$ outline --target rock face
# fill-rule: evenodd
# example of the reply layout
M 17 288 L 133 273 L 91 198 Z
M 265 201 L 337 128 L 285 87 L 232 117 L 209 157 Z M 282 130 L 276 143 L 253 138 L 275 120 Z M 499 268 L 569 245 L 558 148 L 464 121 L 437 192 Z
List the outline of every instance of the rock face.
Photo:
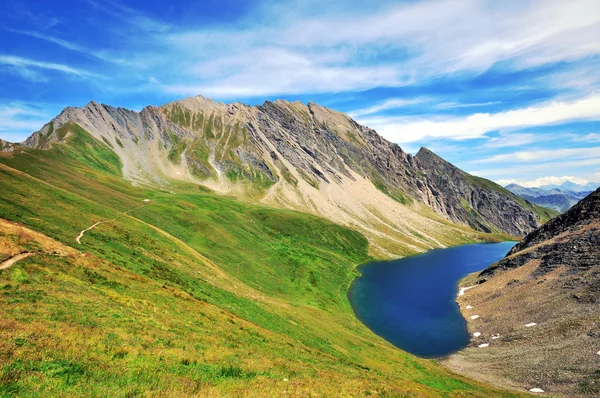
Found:
M 598 370 L 600 343 L 600 188 L 567 211 L 529 234 L 511 250 L 504 259 L 482 271 L 475 279 L 464 283 L 475 286 L 458 299 L 471 332 L 477 331 L 482 334 L 473 340 L 472 346 L 451 357 L 446 363 L 454 370 L 504 385 L 513 385 L 524 389 L 541 388 L 547 393 L 572 397 L 582 396 L 600 396 L 600 381 Z M 490 343 L 485 352 L 478 349 L 477 344 Z M 481 317 L 476 320 L 469 320 L 474 311 Z
M 0 152 L 13 152 L 18 146 L 18 144 L 14 144 L 0 139 Z
M 568 211 L 551 220 L 538 229 L 529 234 L 512 249 L 503 260 L 489 267 L 481 273 L 482 277 L 493 275 L 499 270 L 514 269 L 534 260 L 539 263 L 536 275 L 542 275 L 565 265 L 571 273 L 576 273 L 600 266 L 600 188 L 582 200 Z
M 424 177 L 424 190 L 432 193 L 423 198 L 426 203 L 455 222 L 467 224 L 476 229 L 487 232 L 502 231 L 517 236 L 521 236 L 529 231 L 532 226 L 539 225 L 540 219 L 536 211 L 549 219 L 551 212 L 546 212 L 533 206 L 517 197 L 493 182 L 470 175 L 449 163 L 425 148 L 421 148 L 415 157 L 417 167 Z M 417 189 L 421 181 L 417 179 Z
M 91 102 L 83 108 L 68 108 L 23 143 L 25 147 L 47 149 L 56 143 L 68 139 L 73 122 L 101 142 L 109 146 L 121 157 L 124 176 L 135 183 L 167 184 L 177 180 L 200 183 L 218 191 L 312 213 L 361 230 L 383 256 L 399 255 L 454 243 L 456 235 L 465 236 L 464 230 L 448 228 L 448 221 L 485 232 L 500 232 L 521 236 L 529 232 L 551 217 L 552 213 L 534 206 L 492 182 L 471 176 L 423 148 L 414 158 L 380 136 L 373 130 L 358 124 L 348 116 L 313 103 L 276 101 L 253 107 L 237 103 L 223 104 L 198 96 L 157 107 L 146 107 L 140 113 Z M 401 241 L 405 248 L 404 253 L 391 248 Z

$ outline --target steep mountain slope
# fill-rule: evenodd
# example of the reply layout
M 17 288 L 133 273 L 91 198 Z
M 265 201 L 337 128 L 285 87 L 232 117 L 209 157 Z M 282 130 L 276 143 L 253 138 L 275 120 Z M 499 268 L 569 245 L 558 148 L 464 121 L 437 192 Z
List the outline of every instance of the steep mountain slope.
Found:
M 0 271 L 0 395 L 25 397 L 44 396 L 267 396 L 432 396 L 506 397 L 512 395 L 450 373 L 435 363 L 404 354 L 370 332 L 354 316 L 345 294 L 355 274 L 354 265 L 369 261 L 366 238 L 353 230 L 304 213 L 253 204 L 214 193 L 196 184 L 177 182 L 167 186 L 134 186 L 122 177 L 123 163 L 109 146 L 75 125 L 66 125 L 59 142 L 45 150 L 26 148 L 0 155 L 0 269 L 18 254 L 30 254 Z
M 475 280 L 465 281 L 465 284 L 481 283 L 458 298 L 467 320 L 474 314 L 481 316 L 468 322 L 470 331 L 483 333 L 473 341 L 474 346 L 454 356 L 449 362 L 452 368 L 473 375 L 477 373 L 511 380 L 522 386 L 541 388 L 547 392 L 569 396 L 599 396 L 600 390 L 600 188 L 569 210 L 528 235 L 511 250 L 504 259 L 481 272 Z M 482 349 L 475 346 L 489 341 L 490 346 Z M 500 337 L 491 339 L 492 334 Z
M 590 194 L 592 191 L 571 191 L 557 188 L 553 188 L 549 190 L 545 190 L 540 188 L 527 188 L 514 184 L 506 185 L 506 189 L 507 189 L 524 199 L 534 204 L 554 210 L 560 213 L 565 212 L 583 198 Z
M 92 102 L 82 108 L 68 108 L 24 143 L 25 147 L 44 149 L 67 138 L 71 131 L 82 129 L 112 148 L 121 160 L 123 176 L 138 184 L 168 184 L 176 180 L 200 183 L 217 191 L 276 206 L 308 212 L 357 229 L 366 235 L 371 243 L 371 253 L 380 257 L 403 255 L 450 244 L 459 236 L 469 236 L 469 230 L 455 225 L 457 223 L 480 231 L 524 235 L 552 216 L 551 212 L 531 205 L 496 184 L 470 176 L 425 150 L 415 157 L 405 153 L 400 147 L 385 140 L 371 129 L 361 126 L 345 115 L 312 103 L 307 105 L 282 101 L 266 102 L 257 108 L 235 103 L 230 105 L 215 102 L 199 96 L 168 104 L 161 107 L 147 107 L 139 113 Z

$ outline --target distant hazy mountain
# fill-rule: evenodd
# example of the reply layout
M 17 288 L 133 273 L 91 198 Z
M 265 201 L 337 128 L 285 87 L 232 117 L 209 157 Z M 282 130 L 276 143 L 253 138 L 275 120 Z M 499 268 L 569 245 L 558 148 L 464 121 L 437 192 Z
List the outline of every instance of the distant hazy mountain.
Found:
M 590 182 L 584 185 L 574 183 L 570 181 L 566 181 L 560 185 L 545 185 L 540 187 L 541 189 L 546 190 L 559 189 L 563 191 L 580 192 L 589 192 L 593 191 L 599 187 L 600 187 L 600 183 Z
M 586 189 L 587 188 L 600 185 L 596 183 L 589 183 L 585 185 L 580 185 L 567 181 L 559 186 L 553 185 L 548 185 L 537 188 L 529 188 L 523 187 L 517 184 L 509 184 L 505 188 L 532 203 L 561 212 L 564 212 L 591 193 L 594 188 Z

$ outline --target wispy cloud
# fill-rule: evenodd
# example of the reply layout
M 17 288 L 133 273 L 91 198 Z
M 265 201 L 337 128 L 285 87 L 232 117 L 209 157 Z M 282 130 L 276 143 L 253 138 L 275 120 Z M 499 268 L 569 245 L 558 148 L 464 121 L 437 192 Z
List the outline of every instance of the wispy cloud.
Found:
M 569 135 L 572 141 L 575 142 L 585 142 L 596 143 L 600 143 L 600 134 L 598 133 L 589 133 L 587 134 L 580 135 L 572 134 Z
M 590 159 L 576 160 L 550 161 L 544 162 L 522 164 L 518 164 L 513 166 L 499 165 L 497 167 L 485 169 L 477 169 L 470 167 L 464 168 L 471 174 L 481 176 L 488 178 L 495 179 L 501 178 L 507 176 L 521 176 L 521 178 L 532 175 L 536 178 L 540 175 L 548 175 L 549 173 L 558 174 L 567 170 L 571 172 L 577 171 L 580 172 L 589 172 L 590 167 L 600 166 L 600 158 L 588 158 Z
M 430 138 L 441 138 L 461 140 L 465 139 L 482 138 L 487 132 L 533 126 L 540 126 L 556 124 L 574 120 L 600 120 L 600 95 L 596 95 L 570 102 L 561 102 L 555 101 L 521 109 L 495 113 L 479 113 L 460 118 L 386 117 L 377 117 L 358 119 L 362 122 L 375 129 L 389 139 L 400 143 L 420 141 Z
M 600 147 L 592 147 L 588 148 L 576 148 L 554 149 L 526 151 L 521 151 L 505 154 L 500 154 L 474 161 L 471 163 L 497 163 L 509 161 L 512 162 L 529 163 L 534 162 L 538 163 L 553 160 L 569 158 L 582 159 L 591 159 L 596 158 L 600 159 Z
M 545 137 L 538 134 L 526 133 L 513 133 L 511 134 L 502 134 L 501 136 L 489 138 L 487 142 L 481 146 L 484 148 L 491 148 L 495 149 L 502 148 L 519 147 L 542 141 L 549 139 L 549 137 Z
M 469 108 L 485 107 L 487 106 L 501 104 L 501 101 L 487 101 L 489 102 L 475 103 L 469 103 L 447 102 L 442 102 L 436 105 L 436 108 L 443 109 Z
M 379 85 L 396 85 L 400 83 L 394 68 L 389 66 L 369 67 L 341 67 L 318 57 L 277 48 L 265 48 L 227 57 L 208 60 L 189 67 L 188 73 L 197 77 L 199 84 L 163 83 L 160 87 L 167 92 L 182 95 L 194 95 L 200 93 L 204 95 L 216 97 L 247 97 L 289 93 L 340 92 L 350 89 L 364 89 Z M 208 82 L 203 82 L 207 77 L 211 77 Z
M 0 55 L 0 65 L 6 65 L 15 68 L 18 73 L 27 78 L 33 77 L 32 72 L 35 73 L 32 69 L 39 69 L 57 71 L 67 74 L 80 77 L 90 77 L 99 78 L 101 75 L 81 69 L 76 68 L 66 65 L 61 64 L 35 60 L 9 55 Z
M 88 0 L 88 3 L 95 7 L 97 9 L 108 14 L 112 17 L 118 18 L 126 24 L 122 26 L 127 29 L 134 28 L 139 31 L 150 32 L 154 32 L 163 33 L 169 31 L 172 27 L 168 23 L 149 17 L 142 12 L 130 7 L 124 5 L 118 2 L 110 0 L 104 0 L 100 1 Z
M 12 141 L 21 141 L 26 136 L 42 127 L 51 117 L 48 112 L 44 110 L 44 107 L 39 104 L 32 104 L 21 102 L 12 102 L 4 105 L 0 105 L 0 133 L 5 140 Z
M 94 49 L 88 46 L 85 46 L 44 33 L 33 31 L 14 29 L 7 29 L 8 31 L 32 37 L 49 42 L 69 50 L 77 52 L 93 58 L 107 62 L 122 64 L 128 63 L 123 59 L 102 51 Z
M 361 116 L 368 115 L 391 109 L 396 109 L 412 105 L 418 104 L 423 102 L 424 100 L 420 98 L 409 99 L 397 98 L 393 98 L 384 101 L 375 105 L 365 108 L 355 110 L 348 113 L 351 117 L 357 118 Z

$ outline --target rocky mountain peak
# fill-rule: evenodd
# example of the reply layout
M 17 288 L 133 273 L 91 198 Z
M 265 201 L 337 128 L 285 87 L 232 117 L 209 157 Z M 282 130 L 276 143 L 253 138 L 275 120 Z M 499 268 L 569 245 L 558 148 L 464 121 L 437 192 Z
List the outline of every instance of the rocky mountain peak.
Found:
M 370 128 L 358 124 L 345 114 L 311 102 L 307 104 L 279 100 L 256 106 L 220 103 L 201 96 L 194 96 L 157 107 L 149 106 L 138 112 L 91 102 L 81 108 L 69 107 L 26 141 L 23 146 L 45 149 L 68 138 L 70 122 L 78 125 L 103 145 L 108 145 L 121 159 L 124 177 L 136 182 L 164 184 L 174 179 L 202 184 L 218 191 L 242 196 L 281 206 L 314 213 L 361 230 L 378 242 L 404 242 L 408 233 L 413 247 L 440 247 L 441 243 L 432 238 L 440 227 L 420 206 L 428 206 L 447 220 L 487 232 L 502 232 L 521 236 L 541 224 L 548 215 L 518 199 L 515 195 L 488 181 L 470 176 L 423 147 L 414 158 Z M 388 244 L 380 243 L 382 249 Z

